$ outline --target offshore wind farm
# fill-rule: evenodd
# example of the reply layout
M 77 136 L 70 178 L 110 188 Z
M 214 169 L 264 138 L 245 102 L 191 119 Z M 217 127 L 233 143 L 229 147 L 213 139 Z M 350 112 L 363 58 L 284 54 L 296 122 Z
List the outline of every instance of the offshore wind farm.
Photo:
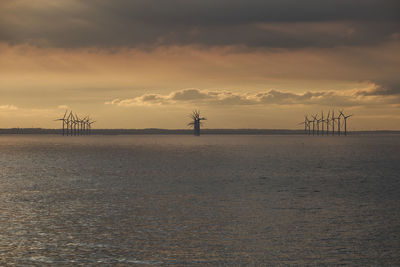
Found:
M 92 124 L 97 123 L 90 116 L 80 117 L 71 110 L 66 110 L 63 116 L 54 120 L 62 123 L 60 129 L 49 129 L 35 128 L 23 129 L 19 128 L 3 129 L 0 128 L 0 133 L 19 134 L 62 134 L 62 136 L 69 136 L 92 135 Z M 338 110 L 340 114 L 335 118 L 334 108 L 331 113 L 330 109 L 326 118 L 324 118 L 324 111 L 321 111 L 321 115 L 317 114 L 311 114 L 312 120 L 308 118 L 309 114 L 304 116 L 304 121 L 297 125 L 304 125 L 304 134 L 309 135 L 341 135 L 341 127 L 344 128 L 342 135 L 347 136 L 347 121 L 353 114 L 346 116 L 342 110 Z M 226 129 L 223 128 L 219 129 L 206 129 L 205 133 L 218 134 L 298 134 L 301 132 L 297 129 Z M 189 132 L 184 129 L 162 129 L 158 128 L 136 129 L 97 129 L 96 134 L 185 134 Z M 206 119 L 200 115 L 200 110 L 195 109 L 188 117 L 192 120 L 186 125 L 193 129 L 193 135 L 200 136 L 200 129 Z M 380 133 L 381 131 L 371 131 L 368 133 Z M 391 132 L 396 134 L 396 131 L 383 131 L 385 133 Z M 335 124 L 338 130 L 335 133 Z M 361 133 L 367 133 L 365 131 Z
M 184 135 L 191 134 L 196 136 L 200 136 L 200 129 L 206 119 L 200 116 L 200 110 L 195 109 L 189 116 L 191 120 L 186 126 L 189 128 L 166 129 L 154 127 L 150 128 L 137 128 L 133 127 L 127 128 L 92 128 L 92 124 L 98 122 L 89 116 L 80 117 L 71 110 L 66 110 L 64 114 L 53 121 L 61 124 L 60 128 L 37 128 L 33 127 L 29 128 L 0 128 L 0 134 L 50 134 L 66 136 L 103 135 Z M 376 136 L 381 135 L 400 134 L 400 131 L 394 130 L 351 130 L 347 121 L 354 114 L 346 115 L 343 110 L 339 110 L 339 115 L 335 118 L 335 109 L 329 110 L 327 114 L 324 118 L 324 112 L 309 115 L 309 114 L 304 115 L 304 121 L 290 127 L 277 129 L 269 128 L 203 128 L 201 134 L 212 135 L 289 135 L 327 136 L 368 135 Z M 298 126 L 304 126 L 303 130 Z
M 132 1 L 117 0 L 0 0 L 0 266 L 400 266 L 400 70 L 400 2 L 396 0 L 139 0 Z

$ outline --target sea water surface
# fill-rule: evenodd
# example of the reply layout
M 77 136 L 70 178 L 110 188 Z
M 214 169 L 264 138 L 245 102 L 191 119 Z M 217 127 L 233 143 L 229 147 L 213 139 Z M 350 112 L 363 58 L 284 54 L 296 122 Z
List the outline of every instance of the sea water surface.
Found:
M 93 136 L 71 137 L 39 135 L 4 136 L 0 137 L 0 265 L 32 266 L 175 265 L 179 266 L 310 265 L 400 265 L 400 135 L 331 137 L 321 136 L 253 136 L 205 135 L 200 137 L 171 135 L 123 136 Z

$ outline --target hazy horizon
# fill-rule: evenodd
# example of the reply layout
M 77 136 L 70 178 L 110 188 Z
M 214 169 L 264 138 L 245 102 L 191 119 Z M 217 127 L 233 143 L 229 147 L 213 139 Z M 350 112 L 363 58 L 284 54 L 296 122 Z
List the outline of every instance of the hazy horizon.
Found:
M 217 131 L 221 130 L 222 131 L 283 131 L 304 133 L 304 129 L 293 129 L 275 128 L 277 129 L 271 128 L 212 128 L 202 127 L 201 132 Z M 116 130 L 139 131 L 151 130 L 172 131 L 187 131 L 193 134 L 193 129 L 187 128 L 162 128 L 151 127 L 147 128 L 94 128 L 90 131 L 112 131 Z M 35 129 L 57 131 L 61 134 L 62 128 L 58 127 L 53 128 L 31 127 L 10 127 L 8 128 L 0 128 L 0 130 L 23 129 Z M 380 130 L 347 130 L 347 132 L 400 132 L 400 130 L 386 129 Z M 331 135 L 333 131 L 329 130 L 329 135 Z M 335 136 L 337 135 L 337 131 L 335 129 Z M 342 128 L 341 130 L 342 134 L 344 131 Z M 324 129 L 324 134 L 326 131 Z M 323 134 L 318 134 L 321 135 Z

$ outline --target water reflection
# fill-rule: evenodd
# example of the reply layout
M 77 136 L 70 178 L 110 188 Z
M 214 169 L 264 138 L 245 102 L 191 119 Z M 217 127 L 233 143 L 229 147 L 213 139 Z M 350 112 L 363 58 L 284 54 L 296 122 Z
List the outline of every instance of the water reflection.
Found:
M 345 264 L 354 265 L 377 264 L 387 265 L 400 263 L 398 253 L 400 184 L 398 179 L 400 156 L 400 141 L 397 136 L 312 139 L 298 136 L 204 136 L 197 138 L 190 136 L 98 136 L 67 139 L 54 136 L 1 136 L 0 141 L 0 256 L 2 265 L 82 264 L 207 265 L 327 264 L 332 265 Z

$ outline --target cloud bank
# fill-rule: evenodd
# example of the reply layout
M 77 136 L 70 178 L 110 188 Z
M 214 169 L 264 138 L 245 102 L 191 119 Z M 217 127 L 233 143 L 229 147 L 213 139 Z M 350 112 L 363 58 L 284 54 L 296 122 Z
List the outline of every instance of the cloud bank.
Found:
M 383 105 L 400 103 L 400 97 L 397 93 L 393 94 L 386 94 L 387 90 L 378 85 L 372 84 L 368 88 L 343 91 L 328 91 L 296 93 L 273 90 L 255 93 L 243 93 L 227 91 L 214 91 L 194 89 L 187 89 L 175 91 L 167 95 L 157 94 L 145 94 L 134 98 L 122 99 L 115 99 L 104 103 L 108 105 L 114 105 L 122 107 L 137 106 L 183 105 L 208 105 L 231 106 L 256 105 L 313 105 L 336 106 L 351 107 L 369 105 Z

